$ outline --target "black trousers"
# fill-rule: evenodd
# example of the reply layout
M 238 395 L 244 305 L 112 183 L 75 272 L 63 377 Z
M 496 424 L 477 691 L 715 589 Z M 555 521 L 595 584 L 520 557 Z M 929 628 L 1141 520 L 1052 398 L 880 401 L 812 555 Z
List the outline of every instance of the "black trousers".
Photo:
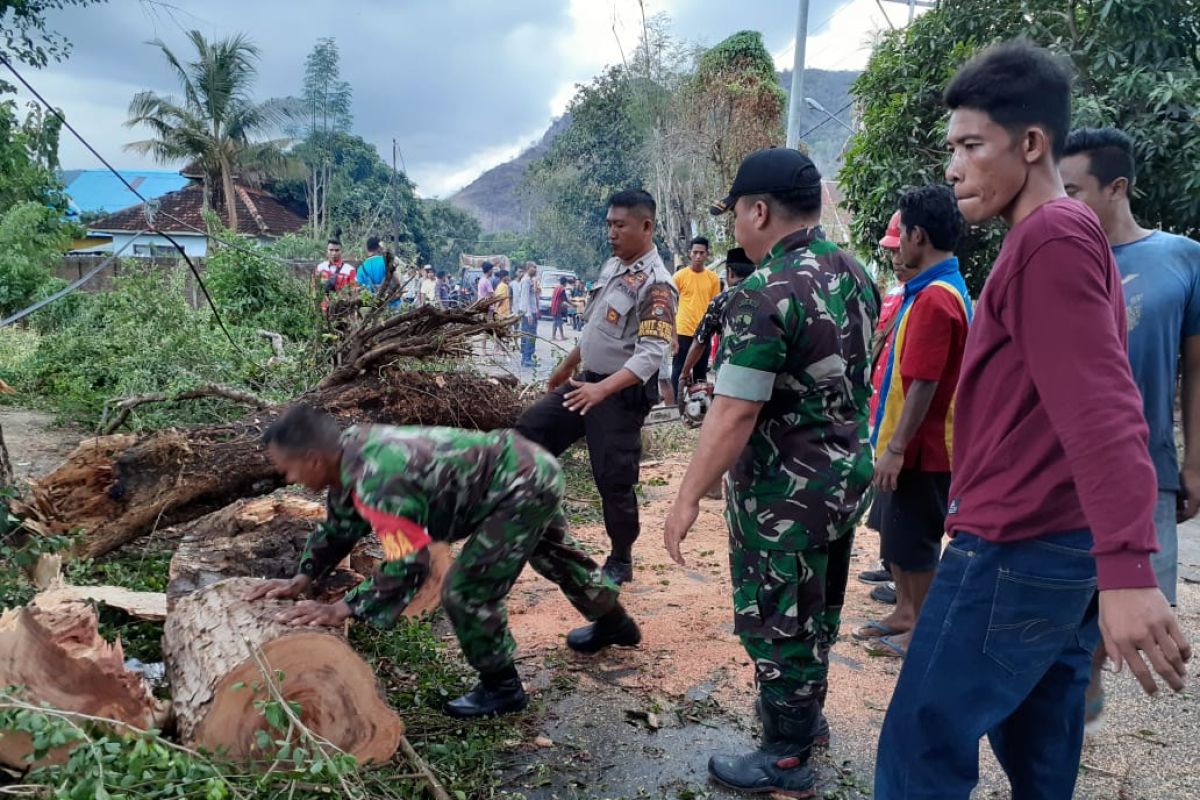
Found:
M 514 428 L 520 435 L 540 445 L 557 456 L 581 439 L 586 439 L 592 472 L 601 500 L 606 532 L 612 543 L 614 556 L 623 560 L 630 560 L 633 544 L 640 533 L 638 505 L 634 487 L 638 482 L 641 452 L 641 429 L 648 411 L 658 400 L 656 380 L 629 387 L 610 397 L 583 416 L 569 410 L 563 404 L 564 395 L 572 389 L 569 384 L 549 393 L 521 415 Z M 584 381 L 598 382 L 607 376 L 584 372 Z
M 679 386 L 684 364 L 688 353 L 694 341 L 694 336 L 678 335 L 678 350 L 673 358 L 672 385 L 677 398 L 679 397 L 680 386 Z M 692 377 L 695 382 L 703 382 L 707 376 L 709 357 L 706 347 L 712 343 L 707 341 L 705 352 L 693 368 Z

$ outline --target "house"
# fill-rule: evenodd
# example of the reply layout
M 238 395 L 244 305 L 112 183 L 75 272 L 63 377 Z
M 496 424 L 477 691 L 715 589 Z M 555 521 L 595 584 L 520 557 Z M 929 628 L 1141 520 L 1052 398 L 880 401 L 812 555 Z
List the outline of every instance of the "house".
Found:
M 88 238 L 108 237 L 108 244 L 99 248 L 92 247 L 91 252 L 115 252 L 151 225 L 175 238 L 189 256 L 204 257 L 207 253 L 209 240 L 204 233 L 206 226 L 203 214 L 203 185 L 197 181 L 191 181 L 181 188 L 165 193 L 152 201 L 149 218 L 144 204 L 139 203 L 96 220 L 88 226 Z M 268 192 L 238 184 L 235 188 L 239 233 L 265 243 L 284 235 L 300 231 L 307 222 Z M 139 237 L 126 254 L 145 257 L 175 254 L 175 249 L 165 237 L 155 234 L 147 234 Z M 224 223 L 227 219 L 224 202 L 217 200 L 214 210 Z
M 142 201 L 117 176 L 107 169 L 99 170 L 75 170 L 64 172 L 62 176 L 72 215 L 91 215 L 115 212 Z M 118 173 L 145 198 L 153 200 L 169 192 L 181 189 L 188 185 L 189 178 L 175 171 L 144 171 L 122 170 Z

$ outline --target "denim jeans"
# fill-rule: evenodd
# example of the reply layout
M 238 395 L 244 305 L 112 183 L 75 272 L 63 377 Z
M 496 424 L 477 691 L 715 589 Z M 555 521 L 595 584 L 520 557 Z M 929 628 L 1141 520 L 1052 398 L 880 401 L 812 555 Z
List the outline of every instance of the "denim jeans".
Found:
M 520 329 L 522 334 L 521 341 L 521 351 L 522 365 L 532 365 L 535 352 L 536 344 L 536 338 L 538 330 L 538 320 L 537 316 L 522 316 L 520 323 Z
M 1178 532 L 1176 518 L 1178 493 L 1159 490 L 1154 519 L 1159 550 L 1150 556 L 1151 565 L 1155 572 L 1159 587 L 1172 607 L 1177 605 L 1178 559 Z
M 967 800 L 978 781 L 978 742 L 986 734 L 1011 783 L 1013 800 L 1071 800 L 1076 779 L 1083 736 L 1084 702 L 1092 654 L 1099 640 L 1095 561 L 1089 552 L 1092 542 L 1089 530 L 1078 530 L 1011 544 L 994 544 L 960 531 L 947 547 L 919 619 L 880 735 L 875 776 L 875 799 Z

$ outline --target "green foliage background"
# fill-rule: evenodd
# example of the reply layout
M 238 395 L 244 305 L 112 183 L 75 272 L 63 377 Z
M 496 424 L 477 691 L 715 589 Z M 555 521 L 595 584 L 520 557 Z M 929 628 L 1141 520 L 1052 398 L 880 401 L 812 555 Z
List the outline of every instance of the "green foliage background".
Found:
M 853 234 L 861 253 L 873 252 L 904 187 L 944 181 L 946 112 L 941 102 L 942 91 L 959 66 L 980 49 L 1020 33 L 1070 59 L 1077 73 L 1075 125 L 1118 125 L 1137 141 L 1140 181 L 1133 209 L 1143 223 L 1194 236 L 1200 234 L 1200 4 L 1179 0 L 958 0 L 941 4 L 905 29 L 886 33 L 853 90 L 862 110 L 862 131 L 854 137 L 839 179 L 854 217 Z M 1004 235 L 996 226 L 974 230 L 961 255 L 968 284 L 978 295 Z

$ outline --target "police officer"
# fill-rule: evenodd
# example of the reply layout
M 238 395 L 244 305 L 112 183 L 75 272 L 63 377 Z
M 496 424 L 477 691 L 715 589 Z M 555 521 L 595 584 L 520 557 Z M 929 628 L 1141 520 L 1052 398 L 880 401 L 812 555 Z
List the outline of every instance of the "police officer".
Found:
M 297 597 L 342 560 L 362 537 L 375 532 L 385 553 L 377 572 L 336 603 L 303 601 L 280 614 L 280 621 L 296 625 L 340 625 L 350 616 L 382 626 L 395 624 L 427 578 L 431 561 L 427 545 L 432 541 L 465 542 L 443 585 L 442 603 L 469 663 L 481 674 L 475 689 L 445 705 L 450 716 L 469 718 L 520 711 L 528 702 L 513 659 L 515 644 L 507 626 L 506 597 L 526 563 L 560 587 L 575 608 L 594 624 L 570 632 L 566 644 L 578 652 L 592 653 L 608 645 L 635 646 L 640 640 L 639 628 L 618 602 L 619 590 L 569 536 L 561 504 L 565 482 L 558 462 L 543 449 L 507 430 L 484 432 L 432 427 L 358 426 L 341 433 L 330 415 L 302 406 L 293 406 L 263 433 L 270 459 L 291 483 L 301 483 L 314 492 L 328 490 L 326 519 L 310 534 L 295 578 L 264 582 L 247 594 L 246 599 Z
M 549 377 L 549 393 L 520 417 L 515 430 L 557 456 L 581 438 L 586 438 L 593 476 L 601 497 L 605 526 L 613 547 L 603 569 L 618 584 L 632 579 L 632 547 L 639 534 L 638 503 L 633 487 L 638 481 L 641 450 L 641 428 L 648 411 L 658 400 L 657 375 L 672 338 L 677 295 L 673 282 L 654 245 L 656 203 L 650 194 L 639 189 L 619 192 L 609 200 L 606 221 L 613 256 L 604 265 L 584 314 L 585 324 L 580 342 Z
M 814 743 L 829 736 L 821 711 L 826 689 L 829 650 L 837 634 L 849 567 L 853 529 L 868 499 L 873 470 L 868 434 L 870 340 L 880 301 L 872 280 L 854 259 L 826 240 L 820 227 L 822 182 L 813 162 L 796 150 L 779 148 L 754 152 L 741 163 L 728 197 L 713 212 L 735 211 L 734 236 L 759 267 L 730 298 L 725 316 L 714 402 L 705 418 L 700 441 L 666 523 L 665 544 L 674 561 L 683 564 L 679 545 L 698 516 L 699 499 L 718 476 L 728 469 L 726 516 L 730 531 L 735 628 L 755 665 L 763 732 L 760 749 L 741 756 L 713 756 L 708 771 L 718 782 L 740 790 L 806 796 L 816 782 L 807 764 Z

